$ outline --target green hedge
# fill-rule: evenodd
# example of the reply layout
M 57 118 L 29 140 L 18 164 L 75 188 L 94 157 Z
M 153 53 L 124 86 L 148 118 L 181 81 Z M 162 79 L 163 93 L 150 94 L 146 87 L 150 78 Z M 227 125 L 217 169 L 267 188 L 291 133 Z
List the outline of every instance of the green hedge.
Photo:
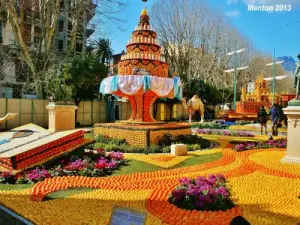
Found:
M 154 145 L 147 148 L 142 147 L 132 146 L 127 143 L 125 139 L 114 139 L 106 136 L 100 135 L 95 138 L 96 143 L 88 145 L 88 149 L 97 149 L 101 148 L 107 151 L 118 151 L 128 153 L 170 153 L 170 145 L 176 143 L 182 143 L 187 145 L 188 151 L 192 151 L 209 148 L 214 147 L 215 143 L 197 136 L 195 135 L 179 135 L 178 137 L 174 137 L 169 134 L 167 134 L 162 137 L 157 145 Z

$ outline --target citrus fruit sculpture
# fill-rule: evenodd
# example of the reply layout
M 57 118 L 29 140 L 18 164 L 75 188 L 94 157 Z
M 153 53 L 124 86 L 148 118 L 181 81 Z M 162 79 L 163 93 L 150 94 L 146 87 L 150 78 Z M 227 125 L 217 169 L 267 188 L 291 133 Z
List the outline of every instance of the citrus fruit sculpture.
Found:
M 172 98 L 176 97 L 181 100 L 182 92 L 181 82 L 179 77 L 168 78 L 168 65 L 161 53 L 161 47 L 158 43 L 157 38 L 157 33 L 151 29 L 148 13 L 146 9 L 144 9 L 141 14 L 139 23 L 132 35 L 126 47 L 127 53 L 123 54 L 118 64 L 118 75 L 114 75 L 106 78 L 101 82 L 100 91 L 103 94 L 113 94 L 113 95 L 126 98 L 130 101 L 132 112 L 129 122 L 156 122 L 152 114 L 152 108 L 153 104 L 157 98 Z

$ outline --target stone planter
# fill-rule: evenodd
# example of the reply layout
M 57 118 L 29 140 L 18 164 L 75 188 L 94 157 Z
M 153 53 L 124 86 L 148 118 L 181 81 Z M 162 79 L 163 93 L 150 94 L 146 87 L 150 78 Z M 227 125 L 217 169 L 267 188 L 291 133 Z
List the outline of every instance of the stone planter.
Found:
M 300 130 L 300 104 L 295 106 L 294 101 L 291 105 L 290 102 L 288 107 L 283 109 L 285 115 L 286 114 L 288 118 L 288 123 L 287 142 L 287 146 L 286 155 L 281 160 L 282 163 L 293 163 L 300 164 L 300 147 L 299 149 L 300 142 L 299 138 Z
M 49 123 L 48 121 L 49 126 L 48 129 L 53 132 L 60 131 L 68 130 L 72 130 L 75 129 L 75 111 L 78 107 L 74 105 L 58 105 L 53 102 L 50 102 L 46 108 L 49 110 Z
M 171 155 L 176 156 L 186 156 L 187 154 L 187 146 L 184 144 L 172 144 L 171 147 Z

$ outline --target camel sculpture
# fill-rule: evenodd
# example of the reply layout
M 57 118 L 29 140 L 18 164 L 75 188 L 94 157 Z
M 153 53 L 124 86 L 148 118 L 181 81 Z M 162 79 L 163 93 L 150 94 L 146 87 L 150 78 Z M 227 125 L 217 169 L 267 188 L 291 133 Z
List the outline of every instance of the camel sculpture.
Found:
M 195 94 L 192 98 L 187 101 L 186 102 L 186 98 L 182 98 L 182 104 L 184 109 L 187 110 L 189 117 L 189 122 L 190 124 L 192 120 L 192 116 L 193 112 L 198 111 L 201 117 L 201 123 L 204 122 L 204 105 L 201 99 L 196 95 Z
M 19 114 L 17 113 L 10 113 L 6 114 L 6 116 L 1 118 L 0 119 L 0 125 L 6 121 L 10 120 L 14 118 Z

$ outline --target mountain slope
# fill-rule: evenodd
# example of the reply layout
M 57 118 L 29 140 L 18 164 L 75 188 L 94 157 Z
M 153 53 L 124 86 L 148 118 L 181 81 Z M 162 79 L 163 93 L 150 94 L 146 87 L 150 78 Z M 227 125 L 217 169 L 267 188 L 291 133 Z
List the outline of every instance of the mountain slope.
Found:
M 296 68 L 296 62 L 293 57 L 289 56 L 281 56 L 283 57 L 278 57 L 278 60 L 284 60 L 284 63 L 282 64 L 284 68 L 287 72 L 294 72 Z

